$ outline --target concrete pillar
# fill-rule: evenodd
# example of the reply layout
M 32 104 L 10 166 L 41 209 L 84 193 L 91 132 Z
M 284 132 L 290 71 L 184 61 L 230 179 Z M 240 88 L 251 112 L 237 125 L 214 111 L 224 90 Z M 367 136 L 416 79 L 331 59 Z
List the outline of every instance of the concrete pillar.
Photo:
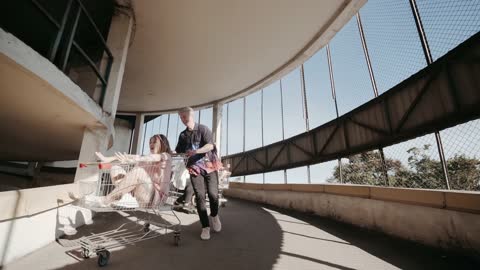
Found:
M 107 43 L 113 57 L 113 62 L 111 67 L 104 99 L 102 106 L 108 120 L 111 124 L 111 128 L 95 127 L 87 127 L 85 128 L 79 156 L 79 163 L 86 162 L 91 162 L 96 160 L 95 152 L 101 152 L 105 153 L 108 147 L 114 143 L 109 139 L 114 137 L 114 131 L 113 127 L 121 88 L 126 60 L 129 46 L 133 22 L 131 18 L 123 14 L 118 14 L 113 17 L 108 36 Z M 97 177 L 95 168 L 90 169 L 91 168 L 77 168 L 75 178 L 75 182 L 81 180 L 89 179 L 93 177 Z
M 134 130 L 132 146 L 131 151 L 132 154 L 141 154 L 142 152 L 142 146 L 143 146 L 141 142 L 143 136 L 144 130 L 144 115 L 142 114 L 138 114 L 136 115 L 135 126 L 135 130 Z
M 212 131 L 215 145 L 216 145 L 218 153 L 220 153 L 221 145 L 222 122 L 222 117 L 223 105 L 222 103 L 215 103 L 213 107 L 213 116 Z
M 80 153 L 78 160 L 78 163 L 92 162 L 96 160 L 95 151 L 106 153 L 109 138 L 108 133 L 108 129 L 100 127 L 98 128 L 85 128 Z M 90 166 L 92 167 L 83 168 L 77 167 L 75 178 L 75 182 L 81 180 L 96 179 L 97 175 L 97 167 Z
M 116 113 L 121 89 L 127 55 L 130 42 L 133 20 L 129 16 L 122 14 L 118 14 L 113 17 L 107 41 L 107 45 L 112 53 L 114 60 L 110 72 L 107 87 L 103 104 L 103 110 L 108 113 L 114 118 Z

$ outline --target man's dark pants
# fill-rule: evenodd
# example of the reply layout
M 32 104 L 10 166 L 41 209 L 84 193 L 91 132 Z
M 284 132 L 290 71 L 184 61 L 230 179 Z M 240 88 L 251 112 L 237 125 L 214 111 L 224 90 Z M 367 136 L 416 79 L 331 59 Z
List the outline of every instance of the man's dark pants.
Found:
M 186 182 L 186 186 L 184 190 L 182 195 L 177 199 L 177 202 L 183 204 L 190 204 L 194 193 L 192 185 L 191 180 L 189 177 Z
M 206 173 L 195 176 L 191 175 L 191 179 L 196 199 L 196 205 L 201 224 L 203 228 L 209 227 L 209 220 L 206 205 L 206 194 L 208 194 L 210 207 L 210 216 L 215 217 L 218 213 L 218 208 L 219 204 L 218 195 L 218 172 L 211 172 L 213 173 L 206 174 Z

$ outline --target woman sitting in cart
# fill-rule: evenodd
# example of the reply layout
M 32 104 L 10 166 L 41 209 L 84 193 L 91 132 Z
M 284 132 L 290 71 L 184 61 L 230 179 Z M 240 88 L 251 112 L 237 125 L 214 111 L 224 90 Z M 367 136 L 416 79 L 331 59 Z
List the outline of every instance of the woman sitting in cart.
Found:
M 167 198 L 171 174 L 172 163 L 170 146 L 167 138 L 162 134 L 158 134 L 151 137 L 149 141 L 150 154 L 143 156 L 117 153 L 111 157 L 105 157 L 101 152 L 96 152 L 97 157 L 103 162 L 108 163 L 115 161 L 119 161 L 122 163 L 135 163 L 135 167 L 127 172 L 121 166 L 113 166 L 111 170 L 112 181 L 114 188 L 108 195 L 100 197 L 96 197 L 95 201 L 101 206 L 107 206 L 122 198 L 123 195 L 130 193 L 134 196 L 140 207 L 145 207 L 148 205 L 155 205 Z

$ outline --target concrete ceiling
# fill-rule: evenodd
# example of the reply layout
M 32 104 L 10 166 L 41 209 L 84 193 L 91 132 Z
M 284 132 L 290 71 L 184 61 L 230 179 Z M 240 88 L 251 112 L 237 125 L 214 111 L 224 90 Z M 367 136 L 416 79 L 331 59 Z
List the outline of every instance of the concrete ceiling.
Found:
M 134 4 L 137 22 L 135 37 L 128 54 L 124 80 L 119 105 L 119 112 L 141 112 L 166 111 L 189 105 L 194 106 L 201 105 L 247 93 L 255 90 L 295 67 L 328 42 L 333 36 L 355 13 L 364 4 L 366 0 L 233 0 L 186 0 L 180 1 L 136 0 Z

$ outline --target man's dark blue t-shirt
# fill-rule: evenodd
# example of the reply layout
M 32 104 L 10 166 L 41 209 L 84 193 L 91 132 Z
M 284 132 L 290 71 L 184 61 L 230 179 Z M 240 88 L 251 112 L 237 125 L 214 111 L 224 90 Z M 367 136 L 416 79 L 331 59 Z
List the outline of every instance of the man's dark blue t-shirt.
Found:
M 204 125 L 195 123 L 193 130 L 188 130 L 188 128 L 181 132 L 179 136 L 178 142 L 175 151 L 178 153 L 185 153 L 190 150 L 196 150 L 203 147 L 207 144 L 213 144 L 213 137 L 212 133 L 210 129 Z M 197 154 L 189 158 L 188 165 L 193 164 L 205 157 L 205 154 Z

